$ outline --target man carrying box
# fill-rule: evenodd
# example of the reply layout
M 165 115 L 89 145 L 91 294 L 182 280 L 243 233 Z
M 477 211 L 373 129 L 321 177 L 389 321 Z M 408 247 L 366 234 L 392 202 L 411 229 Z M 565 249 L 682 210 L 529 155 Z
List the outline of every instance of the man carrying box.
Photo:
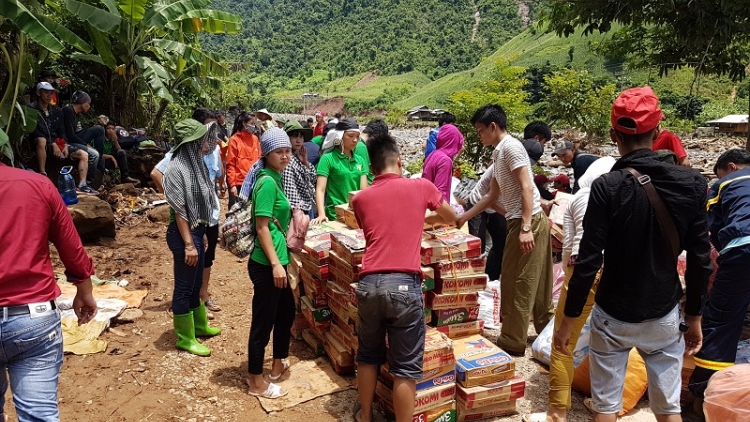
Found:
M 351 201 L 358 224 L 363 230 L 367 245 L 362 262 L 359 285 L 356 290 L 360 323 L 358 335 L 359 345 L 357 353 L 358 373 L 358 385 L 361 407 L 354 415 L 356 422 L 370 422 L 379 366 L 385 363 L 386 352 L 385 335 L 388 334 L 390 373 L 394 376 L 393 403 L 397 422 L 411 422 L 414 411 L 416 381 L 424 375 L 422 368 L 425 336 L 424 309 L 421 288 L 420 259 L 420 246 L 423 224 L 450 224 L 456 219 L 455 213 L 432 183 L 423 179 L 414 180 L 402 178 L 402 164 L 396 141 L 388 135 L 380 135 L 367 140 L 372 172 L 376 175 L 371 187 L 355 196 Z M 427 208 L 437 212 L 425 218 Z

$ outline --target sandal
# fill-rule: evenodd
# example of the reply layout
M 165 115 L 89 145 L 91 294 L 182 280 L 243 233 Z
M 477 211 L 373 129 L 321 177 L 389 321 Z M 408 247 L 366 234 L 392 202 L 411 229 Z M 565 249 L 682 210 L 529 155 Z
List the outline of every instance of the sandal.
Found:
M 593 399 L 588 397 L 583 399 L 583 404 L 589 411 L 593 413 L 598 413 L 594 410 L 593 405 Z
M 521 421 L 525 422 L 545 422 L 550 421 L 546 412 L 538 412 L 540 413 L 524 414 Z
M 353 410 L 353 420 L 356 422 L 360 422 L 359 415 L 359 414 L 361 410 L 361 404 L 356 404 Z
M 268 375 L 269 380 L 274 381 L 278 381 L 284 373 L 288 371 L 290 367 L 290 363 L 288 361 L 284 360 L 282 361 L 283 367 L 281 373 L 277 376 Z
M 263 393 L 257 393 L 252 391 L 248 391 L 248 394 L 253 395 L 251 396 L 261 397 L 269 399 L 274 399 L 282 397 L 287 395 L 289 391 L 282 391 L 282 387 L 276 384 L 270 383 L 268 387 Z
M 209 298 L 205 303 L 206 308 L 210 311 L 214 312 L 218 312 L 221 311 L 221 307 L 218 305 L 216 303 L 213 299 L 214 298 Z

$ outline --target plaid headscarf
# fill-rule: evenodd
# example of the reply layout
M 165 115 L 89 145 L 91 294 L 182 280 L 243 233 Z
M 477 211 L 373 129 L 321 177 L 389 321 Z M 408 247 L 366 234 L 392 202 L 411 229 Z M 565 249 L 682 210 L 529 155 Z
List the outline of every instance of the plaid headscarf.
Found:
M 210 225 L 212 210 L 219 206 L 214 190 L 214 183 L 211 179 L 207 168 L 203 160 L 205 146 L 208 146 L 207 150 L 210 154 L 215 150 L 218 139 L 218 127 L 214 122 L 206 125 L 208 130 L 203 137 L 194 141 L 182 143 L 175 151 L 167 169 L 164 179 L 164 185 L 165 197 L 175 213 L 188 221 L 191 230 L 202 224 Z
M 291 143 L 288 135 L 283 129 L 276 127 L 271 127 L 262 134 L 260 141 L 262 158 L 257 161 L 248 172 L 241 188 L 239 196 L 241 201 L 246 201 L 251 195 L 254 187 L 258 172 L 265 167 L 265 157 L 273 151 L 279 148 L 291 148 Z

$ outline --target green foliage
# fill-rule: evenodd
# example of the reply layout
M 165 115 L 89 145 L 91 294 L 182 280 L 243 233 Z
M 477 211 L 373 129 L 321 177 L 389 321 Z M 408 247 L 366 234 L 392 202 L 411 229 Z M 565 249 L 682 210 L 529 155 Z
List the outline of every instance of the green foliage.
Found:
M 578 128 L 586 132 L 589 137 L 604 135 L 610 125 L 609 118 L 612 104 L 617 95 L 616 87 L 613 83 L 597 87 L 588 72 L 566 69 L 545 77 L 544 88 L 549 92 L 543 104 L 546 116 L 551 124 L 558 122 L 568 126 Z
M 730 114 L 748 114 L 748 105 L 746 101 L 736 101 L 731 103 L 715 101 L 710 101 L 703 106 L 701 114 L 696 119 L 696 123 L 701 126 L 705 125 L 707 121 L 720 118 Z
M 524 77 L 527 69 L 522 67 L 510 66 L 507 61 L 496 61 L 494 71 L 489 80 L 477 82 L 472 88 L 456 92 L 450 96 L 448 108 L 456 117 L 456 124 L 465 137 L 465 147 L 462 157 L 476 169 L 484 167 L 491 152 L 489 148 L 484 148 L 470 122 L 471 117 L 477 109 L 486 104 L 498 104 L 502 106 L 508 117 L 508 131 L 522 131 L 528 121 L 528 117 L 532 109 L 528 101 L 529 94 L 522 89 L 528 82 Z
M 465 154 L 462 153 L 460 156 L 455 159 L 453 167 L 454 171 L 454 175 L 459 178 L 463 178 L 468 177 L 468 178 L 477 179 L 478 177 L 476 170 L 474 165 Z
M 557 34 L 567 36 L 573 33 L 577 27 L 583 27 L 586 34 L 596 31 L 603 33 L 612 30 L 615 23 L 622 24 L 622 28 L 616 30 L 608 48 L 616 56 L 629 58 L 631 63 L 638 66 L 656 65 L 660 66 L 660 74 L 685 66 L 698 68 L 700 73 L 726 75 L 736 81 L 745 77 L 747 65 L 750 61 L 750 10 L 745 2 L 736 1 L 690 0 L 611 0 L 604 5 L 597 0 L 584 0 L 572 2 L 553 1 L 548 17 L 552 28 Z
M 418 160 L 406 163 L 404 166 L 404 170 L 413 175 L 413 174 L 417 174 L 422 172 L 423 170 L 424 161 L 424 157 L 420 157 Z

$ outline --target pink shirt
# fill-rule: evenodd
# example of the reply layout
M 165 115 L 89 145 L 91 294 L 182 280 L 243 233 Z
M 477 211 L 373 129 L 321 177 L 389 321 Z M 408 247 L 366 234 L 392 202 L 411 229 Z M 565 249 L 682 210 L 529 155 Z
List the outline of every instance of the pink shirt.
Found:
M 0 164 L 0 206 L 3 210 L 3 216 L 0 220 L 0 238 L 2 242 L 0 253 L 0 306 L 14 306 L 54 300 L 61 294 L 56 283 L 51 262 L 49 240 L 54 244 L 65 267 L 68 281 L 75 283 L 85 280 L 94 274 L 94 268 L 91 260 L 84 249 L 71 217 L 58 191 L 46 177 L 27 171 L 17 169 Z
M 387 272 L 420 273 L 420 247 L 426 210 L 435 210 L 442 204 L 443 199 L 439 191 L 429 181 L 422 179 L 406 179 L 391 173 L 377 176 L 369 188 L 357 194 L 351 201 L 359 225 L 363 230 L 366 241 L 366 247 L 362 262 L 361 278 L 368 274 Z

